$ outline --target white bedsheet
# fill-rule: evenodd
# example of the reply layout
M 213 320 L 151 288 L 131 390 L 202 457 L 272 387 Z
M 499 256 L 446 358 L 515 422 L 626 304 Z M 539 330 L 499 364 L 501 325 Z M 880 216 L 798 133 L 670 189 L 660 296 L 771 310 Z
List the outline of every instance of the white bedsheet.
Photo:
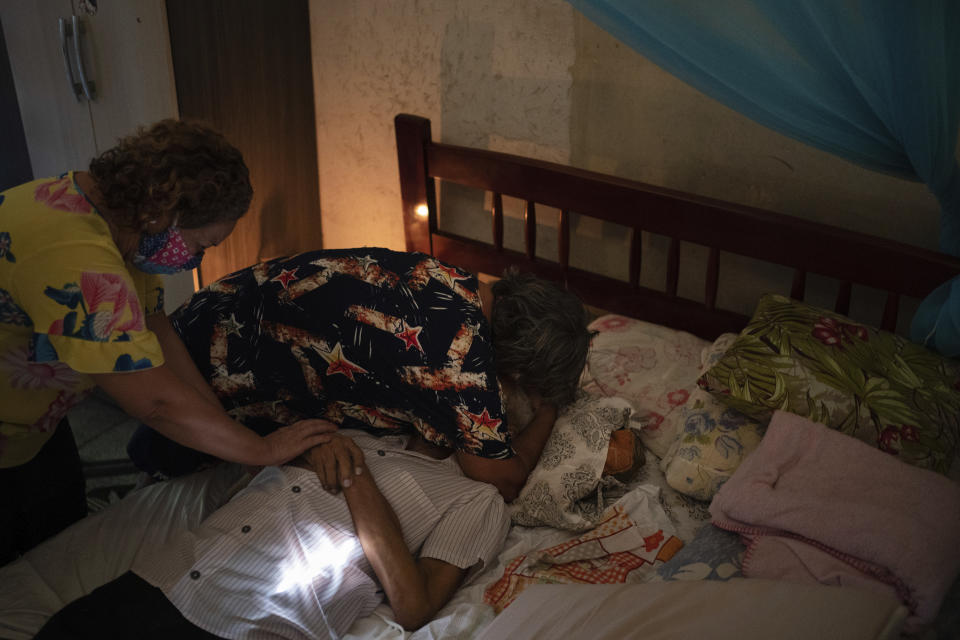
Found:
M 31 639 L 49 617 L 68 603 L 129 570 L 135 559 L 168 541 L 177 531 L 197 525 L 251 479 L 238 465 L 222 464 L 212 469 L 133 491 L 118 503 L 78 523 L 0 570 L 0 637 L 12 640 Z M 394 622 L 389 606 L 382 605 L 372 614 L 356 622 L 345 637 L 349 640 L 442 640 L 476 637 L 494 618 L 493 608 L 483 603 L 484 590 L 501 576 L 508 562 L 520 554 L 574 537 L 574 533 L 545 527 L 533 528 L 513 526 L 497 562 L 471 579 L 438 614 L 432 622 L 410 635 Z M 667 486 L 655 458 L 649 454 L 644 469 L 630 485 L 653 484 L 661 487 L 663 505 L 680 538 L 687 542 L 708 516 L 704 506 L 677 493 Z
M 168 541 L 177 532 L 196 525 L 225 502 L 251 479 L 240 466 L 223 464 L 214 468 L 171 481 L 148 486 L 131 493 L 118 503 L 81 521 L 0 569 L 0 637 L 11 640 L 30 639 L 51 616 L 65 605 L 129 570 L 135 559 Z

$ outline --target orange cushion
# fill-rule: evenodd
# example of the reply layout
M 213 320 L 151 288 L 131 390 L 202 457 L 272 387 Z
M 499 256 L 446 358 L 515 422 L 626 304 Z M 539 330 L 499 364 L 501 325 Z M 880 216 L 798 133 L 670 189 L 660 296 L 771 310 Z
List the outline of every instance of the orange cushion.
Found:
M 603 471 L 603 475 L 613 475 L 622 473 L 631 469 L 634 463 L 635 447 L 635 435 L 631 429 L 622 429 L 612 432 L 605 464 Z

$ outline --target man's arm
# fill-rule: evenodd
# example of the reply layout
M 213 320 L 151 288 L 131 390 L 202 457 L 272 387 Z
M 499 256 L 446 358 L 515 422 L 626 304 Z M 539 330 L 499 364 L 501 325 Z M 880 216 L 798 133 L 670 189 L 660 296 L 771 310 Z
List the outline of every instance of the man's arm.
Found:
M 466 570 L 443 561 L 431 558 L 414 559 L 404 541 L 398 519 L 389 504 L 380 492 L 370 474 L 364 472 L 344 492 L 362 548 L 382 585 L 399 624 L 409 631 L 422 627 L 451 597 L 464 578 Z
M 530 473 L 534 468 L 551 433 L 557 417 L 557 407 L 542 401 L 537 408 L 534 416 L 530 423 L 513 441 L 513 448 L 517 455 L 511 458 L 498 460 L 485 458 L 458 451 L 457 460 L 466 476 L 474 480 L 489 483 L 497 487 L 506 502 L 511 502 L 518 496 Z
M 372 476 L 364 465 L 362 451 L 347 437 L 335 435 L 330 443 L 314 448 L 308 456 L 324 487 L 333 489 L 338 479 L 342 486 L 358 538 L 366 556 L 381 583 L 399 624 L 409 630 L 417 629 L 427 622 L 451 597 L 464 578 L 466 570 L 446 562 L 431 558 L 415 559 L 406 547 L 398 518 L 390 505 L 379 490 Z

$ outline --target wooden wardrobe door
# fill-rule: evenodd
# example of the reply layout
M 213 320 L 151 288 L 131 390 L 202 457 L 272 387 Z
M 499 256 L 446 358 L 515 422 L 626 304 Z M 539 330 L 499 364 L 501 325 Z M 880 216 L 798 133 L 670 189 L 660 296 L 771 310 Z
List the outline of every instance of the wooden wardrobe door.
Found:
M 208 251 L 200 270 L 202 285 L 231 272 L 262 260 L 322 247 L 308 7 L 307 0 L 267 2 L 260 0 L 167 0 L 167 11 L 180 114 L 182 118 L 200 120 L 219 130 L 242 151 L 251 173 L 254 195 L 251 208 L 225 243 Z

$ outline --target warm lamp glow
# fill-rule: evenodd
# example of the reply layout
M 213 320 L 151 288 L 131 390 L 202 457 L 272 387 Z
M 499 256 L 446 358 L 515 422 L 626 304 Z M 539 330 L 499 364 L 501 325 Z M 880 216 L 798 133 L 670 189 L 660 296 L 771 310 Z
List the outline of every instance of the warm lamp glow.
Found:
M 418 217 L 425 218 L 429 216 L 429 210 L 426 204 L 420 204 L 415 208 L 415 213 Z

